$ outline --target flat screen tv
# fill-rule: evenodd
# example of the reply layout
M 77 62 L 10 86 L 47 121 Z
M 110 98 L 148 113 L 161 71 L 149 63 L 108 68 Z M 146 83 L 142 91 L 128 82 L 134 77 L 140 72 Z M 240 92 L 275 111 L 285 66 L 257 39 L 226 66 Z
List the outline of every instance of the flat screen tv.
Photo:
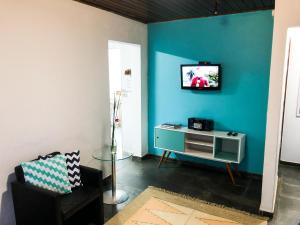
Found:
M 181 85 L 182 89 L 203 90 L 220 90 L 221 84 L 221 65 L 219 64 L 206 64 L 202 65 L 196 64 L 192 64 L 188 65 L 181 65 Z

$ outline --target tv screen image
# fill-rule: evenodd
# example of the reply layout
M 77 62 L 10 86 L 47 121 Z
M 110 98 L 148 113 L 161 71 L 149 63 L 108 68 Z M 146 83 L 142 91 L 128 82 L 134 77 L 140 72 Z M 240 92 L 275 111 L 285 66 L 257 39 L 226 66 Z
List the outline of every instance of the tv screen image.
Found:
M 182 65 L 181 68 L 181 75 L 182 87 L 183 89 L 208 90 L 219 90 L 220 88 L 220 65 L 218 64 L 201 65 L 197 64 L 198 65 Z

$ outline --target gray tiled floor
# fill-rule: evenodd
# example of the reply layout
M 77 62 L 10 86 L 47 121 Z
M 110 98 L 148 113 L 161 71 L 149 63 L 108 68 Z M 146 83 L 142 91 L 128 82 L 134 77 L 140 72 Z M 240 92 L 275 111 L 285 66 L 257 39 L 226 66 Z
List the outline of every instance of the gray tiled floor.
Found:
M 237 185 L 232 185 L 228 176 L 223 171 L 215 170 L 210 170 L 206 168 L 194 167 L 185 163 L 170 161 L 162 165 L 160 169 L 157 168 L 158 160 L 157 158 L 152 158 L 141 161 L 131 160 L 122 161 L 117 163 L 117 187 L 124 190 L 129 194 L 129 201 L 116 206 L 105 205 L 105 221 L 109 219 L 126 206 L 132 200 L 149 186 L 155 186 L 178 193 L 187 195 L 211 202 L 246 211 L 253 213 L 258 213 L 260 203 L 261 189 L 261 179 L 254 177 L 236 177 Z
M 105 205 L 105 220 L 108 220 L 125 206 L 135 197 L 150 185 L 156 186 L 197 197 L 208 201 L 222 204 L 254 213 L 258 212 L 260 200 L 260 193 L 261 181 L 256 179 L 240 178 L 236 186 L 232 186 L 224 174 L 211 171 L 205 171 L 184 165 L 180 163 L 170 162 L 164 165 L 161 169 L 157 169 L 157 159 L 149 159 L 141 162 L 129 160 L 118 163 L 118 186 L 128 192 L 130 197 L 129 201 L 116 207 Z M 267 224 L 271 225 L 300 225 L 300 167 L 296 167 L 284 165 L 280 165 L 279 172 L 279 182 L 277 199 L 275 211 L 273 219 Z M 190 186 L 195 186 L 202 187 L 200 191 L 196 189 L 186 187 L 185 183 L 194 183 Z M 104 163 L 108 166 L 101 165 L 97 161 L 97 168 L 110 168 L 109 163 Z M 211 180 L 215 180 L 214 185 L 211 185 Z M 183 180 L 185 182 L 177 182 Z
M 300 224 L 300 168 L 298 167 L 284 165 L 280 165 L 279 172 L 279 182 L 277 199 L 275 212 L 273 220 L 268 225 L 296 225 Z

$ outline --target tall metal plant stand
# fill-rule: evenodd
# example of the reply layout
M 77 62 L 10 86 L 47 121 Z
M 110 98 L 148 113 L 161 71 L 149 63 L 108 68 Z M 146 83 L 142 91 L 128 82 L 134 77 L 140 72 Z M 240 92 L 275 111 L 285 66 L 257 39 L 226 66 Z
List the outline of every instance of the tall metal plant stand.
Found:
M 124 152 L 111 152 L 109 153 L 110 157 L 106 154 L 101 151 L 98 150 L 93 153 L 93 158 L 97 159 L 102 161 L 111 162 L 111 167 L 112 173 L 111 178 L 111 183 L 112 189 L 104 192 L 103 195 L 103 203 L 113 205 L 120 204 L 128 200 L 129 196 L 128 195 L 125 191 L 117 189 L 116 184 L 116 162 L 122 160 L 129 159 L 132 155 L 132 154 Z
M 103 200 L 105 204 L 112 204 L 110 205 L 116 204 L 120 204 L 128 200 L 129 196 L 128 195 L 125 191 L 116 189 L 116 153 L 114 152 L 111 154 L 112 158 L 111 164 L 112 174 L 112 181 L 111 179 L 112 185 L 112 189 L 103 193 Z

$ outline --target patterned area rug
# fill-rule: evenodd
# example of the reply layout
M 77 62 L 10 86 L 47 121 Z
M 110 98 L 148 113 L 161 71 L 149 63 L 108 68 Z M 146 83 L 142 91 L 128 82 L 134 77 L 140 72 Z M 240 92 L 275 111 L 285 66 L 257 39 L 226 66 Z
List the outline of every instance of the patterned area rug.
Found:
M 261 217 L 250 215 L 244 212 L 238 211 L 233 209 L 215 205 L 200 200 L 159 189 L 150 187 L 133 201 L 122 211 L 105 224 L 108 225 L 267 225 L 267 219 Z

